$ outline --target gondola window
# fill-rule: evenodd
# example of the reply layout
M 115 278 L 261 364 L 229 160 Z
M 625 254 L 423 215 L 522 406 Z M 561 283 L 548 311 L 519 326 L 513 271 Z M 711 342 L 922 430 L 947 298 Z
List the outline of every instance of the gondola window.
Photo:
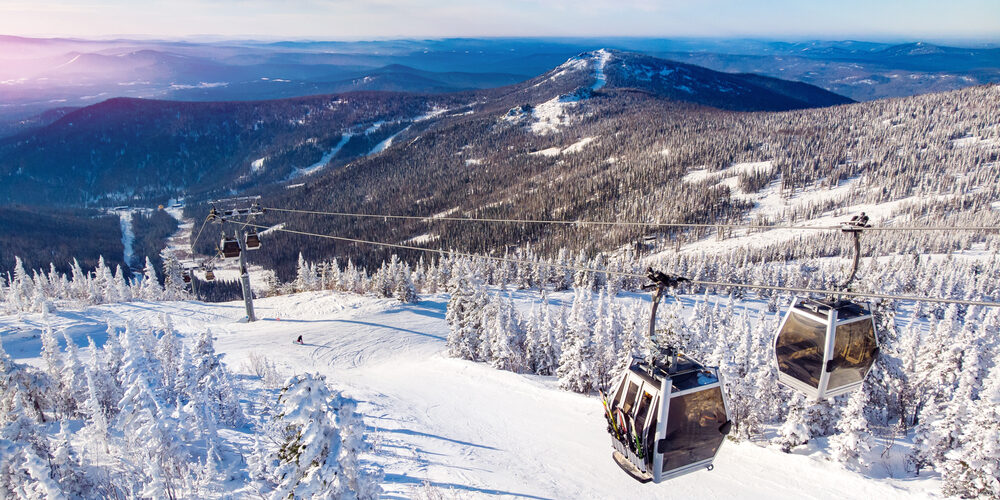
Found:
M 814 387 L 818 387 L 822 370 L 825 350 L 826 324 L 797 313 L 789 312 L 789 316 L 775 346 L 780 370 L 793 377 Z
M 875 338 L 871 321 L 858 321 L 837 326 L 833 356 L 829 363 L 830 377 L 828 386 L 837 387 L 862 381 L 874 359 L 873 355 L 876 345 Z
M 726 436 L 720 429 L 727 419 L 720 387 L 713 390 L 699 391 L 671 398 L 667 423 L 666 442 L 663 465 L 664 472 L 714 457 L 714 456 Z

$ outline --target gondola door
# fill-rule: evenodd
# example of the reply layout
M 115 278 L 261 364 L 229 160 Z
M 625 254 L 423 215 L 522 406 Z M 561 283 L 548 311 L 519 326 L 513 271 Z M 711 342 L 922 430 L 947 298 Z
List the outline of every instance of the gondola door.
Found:
M 663 475 L 663 468 L 664 454 L 659 448 L 658 444 L 666 437 L 667 424 L 670 400 L 671 385 L 669 377 L 661 381 L 660 400 L 658 404 L 655 431 L 654 444 L 650 451 L 653 453 L 652 468 L 653 482 L 658 483 L 664 480 Z

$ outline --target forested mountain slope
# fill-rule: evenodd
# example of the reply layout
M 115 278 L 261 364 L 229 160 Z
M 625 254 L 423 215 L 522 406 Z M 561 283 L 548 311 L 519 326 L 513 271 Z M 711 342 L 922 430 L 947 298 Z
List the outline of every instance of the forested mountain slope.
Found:
M 393 147 L 299 186 L 270 193 L 264 201 L 272 206 L 350 212 L 553 219 L 591 219 L 654 222 L 800 222 L 854 207 L 880 207 L 879 217 L 934 223 L 996 219 L 995 202 L 1000 199 L 1000 176 L 996 167 L 1000 148 L 1000 86 L 986 86 L 939 94 L 781 113 L 734 113 L 658 98 L 649 93 L 608 86 L 592 92 L 592 79 L 568 71 L 565 88 L 585 89 L 550 97 L 530 86 L 476 107 L 473 113 L 449 113 L 422 129 L 404 132 Z M 277 213 L 264 217 L 265 224 L 285 223 L 296 229 L 392 242 L 409 242 L 436 248 L 497 252 L 511 245 L 530 245 L 546 254 L 561 248 L 606 250 L 632 243 L 645 234 L 654 233 L 668 246 L 706 237 L 707 231 L 656 230 L 642 227 L 589 228 L 566 226 L 509 224 L 503 225 L 345 218 Z M 317 259 L 337 254 L 376 264 L 384 255 L 369 247 L 323 242 L 304 236 L 278 234 L 254 259 L 287 275 L 298 251 Z M 894 235 L 895 251 L 905 251 L 907 238 L 930 239 L 930 235 Z M 834 239 L 810 235 L 811 241 L 797 249 L 830 246 Z M 782 249 L 772 258 L 793 258 L 795 249 Z M 964 245 L 981 236 L 965 234 Z M 937 246 L 960 245 L 958 239 Z
M 0 141 L 0 202 L 112 205 L 129 202 L 149 204 L 175 196 L 207 198 L 265 185 L 380 151 L 391 143 L 390 137 L 405 129 L 420 130 L 439 115 L 473 112 L 473 117 L 526 104 L 540 106 L 534 112 L 544 119 L 535 129 L 548 129 L 558 117 L 549 115 L 562 105 L 598 93 L 609 95 L 637 91 L 660 100 L 681 101 L 734 110 L 776 110 L 831 105 L 850 101 L 815 87 L 751 75 L 732 75 L 635 54 L 601 50 L 585 53 L 532 80 L 503 88 L 464 93 L 425 95 L 379 92 L 363 92 L 255 102 L 180 102 L 117 98 L 70 112 L 46 126 Z M 427 78 L 429 74 L 392 66 L 384 71 L 409 74 L 414 78 Z M 469 75 L 452 73 L 436 75 L 458 85 Z M 358 83 L 358 87 L 386 88 L 376 80 Z M 632 101 L 614 98 L 626 111 Z
M 257 102 L 194 103 L 118 98 L 74 111 L 42 129 L 1 141 L 0 149 L 0 202 L 113 205 L 138 199 L 147 203 L 185 194 L 206 196 L 285 179 L 295 170 L 312 165 L 337 148 L 336 161 L 366 154 L 378 143 L 438 106 L 446 106 L 465 97 L 430 97 L 408 94 L 382 93 L 355 93 Z

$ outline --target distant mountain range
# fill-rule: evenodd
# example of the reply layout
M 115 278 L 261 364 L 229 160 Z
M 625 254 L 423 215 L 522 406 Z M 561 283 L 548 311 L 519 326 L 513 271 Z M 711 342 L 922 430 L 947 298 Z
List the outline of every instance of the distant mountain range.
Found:
M 846 98 L 806 84 L 753 75 L 728 74 L 635 53 L 603 50 L 583 53 L 532 80 L 496 89 L 444 94 L 360 92 L 266 101 L 186 102 L 117 98 L 67 112 L 51 112 L 50 124 L 0 141 L 0 202 L 112 205 L 136 202 L 150 203 L 176 196 L 201 197 L 262 187 L 380 151 L 401 131 L 431 127 L 437 118 L 462 113 L 478 114 L 493 109 L 522 109 L 536 128 L 557 127 L 560 118 L 544 114 L 560 111 L 562 105 L 597 94 L 644 93 L 659 99 L 737 111 L 775 111 L 828 106 L 852 102 Z M 357 88 L 386 88 L 388 82 L 409 81 L 409 86 L 443 84 L 463 87 L 475 79 L 464 73 L 428 73 L 393 65 L 376 72 L 372 78 L 352 85 Z
M 993 223 L 998 186 L 995 169 L 1000 153 L 995 120 L 1000 102 L 997 85 L 859 104 L 815 86 L 749 73 L 725 73 L 641 53 L 606 49 L 575 52 L 527 80 L 502 87 L 442 93 L 349 92 L 261 101 L 184 102 L 120 97 L 81 108 L 53 110 L 22 131 L 0 140 L 0 206 L 18 202 L 25 211 L 78 206 L 153 205 L 183 194 L 188 215 L 204 217 L 204 200 L 236 194 L 262 194 L 266 206 L 350 212 L 413 215 L 404 222 L 267 212 L 258 223 L 377 241 L 497 253 L 531 244 L 532 250 L 548 256 L 562 248 L 591 253 L 632 247 L 650 233 L 669 246 L 700 240 L 705 232 L 634 227 L 596 229 L 531 225 L 476 227 L 436 221 L 434 213 L 489 217 L 694 222 L 799 222 L 833 217 L 861 207 L 903 220 L 941 213 L 940 223 Z M 360 265 L 376 265 L 389 256 L 383 251 L 275 232 L 252 259 L 286 279 L 293 274 L 298 251 L 310 260 L 337 256 Z M 468 75 L 438 67 L 433 72 L 383 64 L 386 73 L 461 86 Z M 53 233 L 40 242 L 87 246 L 63 254 L 115 253 Z M 785 249 L 746 249 L 746 259 L 773 258 Z M 833 237 L 812 249 L 834 255 L 840 240 Z M 914 244 L 908 236 L 890 243 L 901 253 Z M 214 243 L 202 238 L 198 250 L 211 255 Z M 949 250 L 943 239 L 933 252 Z M 358 84 L 383 85 L 374 78 Z
M 935 92 L 1000 81 L 1000 49 L 948 47 L 924 43 L 893 44 L 851 41 L 780 42 L 749 40 L 607 38 L 485 39 L 398 40 L 361 42 L 296 41 L 266 42 L 247 40 L 192 42 L 153 40 L 110 40 L 40 39 L 0 36 L 0 136 L 10 135 L 44 122 L 38 115 L 53 108 L 82 107 L 116 96 L 195 101 L 260 100 L 364 90 L 442 93 L 504 86 L 532 78 L 574 55 L 599 47 L 638 52 L 731 73 L 749 73 L 808 83 L 857 100 Z

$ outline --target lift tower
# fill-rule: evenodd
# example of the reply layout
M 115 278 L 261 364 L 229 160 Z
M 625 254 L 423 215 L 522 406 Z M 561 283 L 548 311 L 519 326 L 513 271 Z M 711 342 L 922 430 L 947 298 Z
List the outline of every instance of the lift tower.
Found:
M 252 322 L 257 320 L 254 310 L 251 287 L 246 256 L 247 251 L 260 249 L 260 241 L 252 223 L 255 216 L 264 214 L 258 203 L 259 197 L 245 197 L 212 201 L 212 211 L 209 216 L 209 220 L 216 220 L 223 224 L 228 223 L 236 224 L 237 228 L 233 232 L 233 237 L 228 237 L 224 229 L 218 252 L 222 258 L 239 258 L 239 266 L 241 289 L 245 304 L 247 321 Z M 230 207 L 220 210 L 216 208 L 220 205 Z M 252 228 L 248 232 L 247 227 Z

